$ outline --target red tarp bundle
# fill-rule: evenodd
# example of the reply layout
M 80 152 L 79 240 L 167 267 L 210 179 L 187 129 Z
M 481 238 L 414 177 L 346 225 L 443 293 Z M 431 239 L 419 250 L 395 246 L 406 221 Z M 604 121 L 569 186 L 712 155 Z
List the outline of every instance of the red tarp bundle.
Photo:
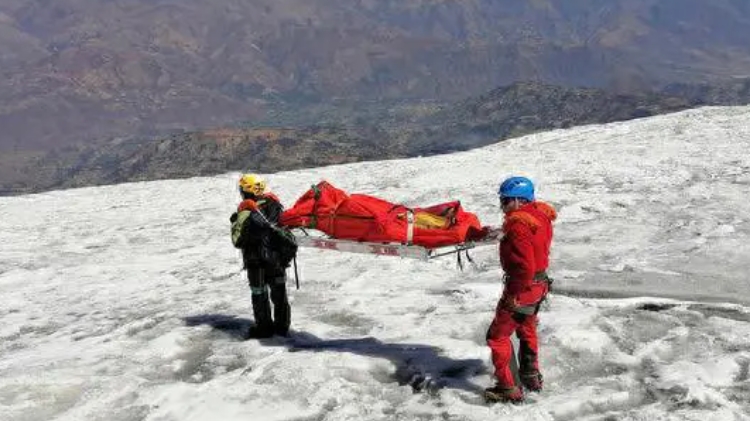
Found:
M 350 195 L 323 180 L 299 198 L 293 207 L 283 213 L 280 223 L 288 228 L 305 227 L 319 230 L 334 238 L 368 242 L 408 244 L 408 212 L 413 212 L 413 228 L 411 244 L 432 248 L 454 245 L 479 238 L 482 227 L 476 215 L 464 211 L 458 201 L 444 203 L 424 208 L 408 208 L 402 205 L 394 204 L 372 196 L 360 194 Z

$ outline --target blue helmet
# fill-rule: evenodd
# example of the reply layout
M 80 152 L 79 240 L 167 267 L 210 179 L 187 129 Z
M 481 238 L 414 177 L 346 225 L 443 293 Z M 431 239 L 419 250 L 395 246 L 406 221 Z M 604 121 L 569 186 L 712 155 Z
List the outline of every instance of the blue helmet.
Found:
M 515 177 L 511 177 L 502 182 L 498 191 L 498 195 L 501 199 L 506 198 L 520 198 L 529 201 L 535 201 L 534 186 L 531 180 L 525 177 Z

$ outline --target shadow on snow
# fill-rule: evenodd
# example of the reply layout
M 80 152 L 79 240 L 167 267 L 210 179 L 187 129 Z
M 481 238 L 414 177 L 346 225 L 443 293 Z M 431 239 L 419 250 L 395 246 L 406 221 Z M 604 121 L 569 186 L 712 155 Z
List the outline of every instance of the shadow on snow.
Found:
M 470 382 L 468 378 L 486 372 L 485 363 L 479 359 L 469 359 L 457 360 L 444 356 L 440 348 L 419 344 L 395 343 L 385 343 L 373 337 L 338 339 L 323 339 L 304 332 L 292 331 L 288 338 L 257 339 L 263 344 L 269 346 L 284 346 L 291 352 L 343 352 L 390 360 L 396 368 L 393 378 L 398 384 L 411 386 L 414 392 L 426 391 L 432 393 L 444 388 L 461 389 L 475 393 L 481 392 L 483 388 Z M 248 333 L 254 324 L 251 320 L 229 315 L 215 314 L 207 314 L 186 317 L 182 318 L 187 326 L 207 325 L 238 340 L 253 339 L 248 337 Z

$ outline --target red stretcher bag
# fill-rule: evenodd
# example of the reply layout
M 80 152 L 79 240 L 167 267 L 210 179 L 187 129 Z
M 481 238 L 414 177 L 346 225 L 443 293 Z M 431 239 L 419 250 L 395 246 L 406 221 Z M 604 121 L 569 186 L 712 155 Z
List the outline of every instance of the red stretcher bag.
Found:
M 301 196 L 293 206 L 284 212 L 279 223 L 288 228 L 307 228 L 319 230 L 333 238 L 376 243 L 396 243 L 422 246 L 430 249 L 459 244 L 480 238 L 482 234 L 482 227 L 476 215 L 463 210 L 459 201 L 453 201 L 423 208 L 410 208 L 371 196 L 362 194 L 348 194 L 325 181 L 321 181 Z

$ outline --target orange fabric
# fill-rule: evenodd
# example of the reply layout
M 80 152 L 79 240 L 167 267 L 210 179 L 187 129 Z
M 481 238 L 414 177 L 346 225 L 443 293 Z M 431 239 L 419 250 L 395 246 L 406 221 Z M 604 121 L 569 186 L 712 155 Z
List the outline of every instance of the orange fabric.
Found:
M 258 210 L 258 205 L 256 201 L 252 199 L 246 199 L 241 202 L 238 206 L 238 212 L 244 211 L 245 210 L 254 211 Z
M 470 236 L 477 236 L 482 228 L 478 218 L 473 213 L 465 212 L 458 201 L 444 203 L 424 208 L 408 208 L 402 205 L 389 202 L 376 197 L 362 194 L 348 194 L 323 180 L 300 197 L 294 206 L 284 212 L 279 223 L 288 227 L 307 227 L 322 231 L 334 238 L 373 242 L 392 242 L 405 244 L 407 240 L 407 212 L 412 211 L 415 215 L 422 212 L 443 217 L 452 222 L 445 227 L 434 228 L 414 223 L 412 243 L 429 248 L 433 248 L 462 243 Z
M 503 228 L 506 233 L 510 232 L 513 225 L 517 223 L 524 223 L 527 227 L 533 231 L 537 229 L 540 225 L 540 222 L 533 216 L 527 213 L 516 212 L 507 215 L 504 221 Z
M 238 206 L 238 212 L 245 210 L 255 211 L 259 209 L 259 205 L 257 204 L 257 200 L 269 199 L 274 201 L 278 203 L 281 203 L 278 197 L 274 194 L 270 192 L 267 192 L 255 199 L 246 199 L 241 202 Z
M 260 197 L 270 199 L 278 203 L 281 203 L 280 199 L 273 193 L 271 192 L 266 192 Z
M 550 221 L 555 221 L 557 217 L 557 213 L 553 207 L 545 202 L 538 201 L 533 203 L 534 207 L 538 210 L 546 215 Z

